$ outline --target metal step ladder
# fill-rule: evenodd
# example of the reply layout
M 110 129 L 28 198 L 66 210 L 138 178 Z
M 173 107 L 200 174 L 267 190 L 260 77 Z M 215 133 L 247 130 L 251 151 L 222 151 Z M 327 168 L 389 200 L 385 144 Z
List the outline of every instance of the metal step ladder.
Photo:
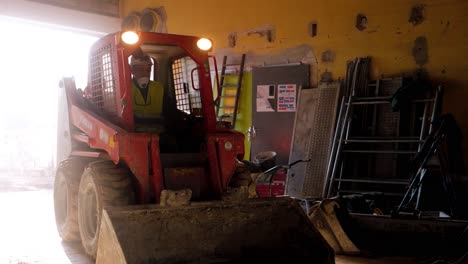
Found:
M 216 113 L 218 121 L 222 121 L 230 123 L 230 126 L 234 129 L 238 112 L 239 100 L 241 91 L 244 68 L 245 60 L 245 54 L 242 54 L 242 57 L 240 63 L 232 64 L 227 64 L 227 56 L 224 56 L 223 61 L 221 73 L 220 84 L 220 91 L 219 102 L 217 102 Z

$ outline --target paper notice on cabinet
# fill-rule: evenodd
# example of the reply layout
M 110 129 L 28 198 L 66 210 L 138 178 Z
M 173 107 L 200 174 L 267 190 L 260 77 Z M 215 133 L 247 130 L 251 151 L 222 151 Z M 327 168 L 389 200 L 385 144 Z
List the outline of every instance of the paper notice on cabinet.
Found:
M 278 85 L 278 93 L 277 108 L 278 112 L 292 112 L 296 111 L 296 85 L 294 84 L 288 84 L 286 85 Z
M 258 112 L 274 112 L 274 110 L 271 104 L 268 100 L 267 98 L 256 98 L 257 113 Z
M 275 97 L 275 85 L 258 85 L 257 88 L 256 106 L 257 112 L 273 112 L 275 111 L 271 104 L 269 99 L 274 99 Z
M 263 98 L 274 99 L 275 97 L 275 85 L 258 85 L 257 88 L 257 98 Z

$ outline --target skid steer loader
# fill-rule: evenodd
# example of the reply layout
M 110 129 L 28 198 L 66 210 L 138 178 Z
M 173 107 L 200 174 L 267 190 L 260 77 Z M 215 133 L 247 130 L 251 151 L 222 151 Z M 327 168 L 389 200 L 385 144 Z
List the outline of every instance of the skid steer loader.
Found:
M 200 37 L 143 32 L 118 32 L 103 37 L 93 45 L 89 54 L 88 86 L 83 90 L 76 88 L 73 78 L 62 78 L 60 99 L 58 157 L 61 161 L 57 168 L 54 190 L 54 201 L 57 230 L 64 241 L 81 241 L 86 253 L 100 263 L 168 263 L 240 261 L 246 258 L 258 257 L 279 259 L 289 257 L 314 263 L 334 263 L 334 253 L 312 224 L 298 203 L 294 199 L 286 197 L 245 199 L 243 186 L 229 185 L 236 176 L 236 168 L 244 154 L 244 135 L 216 120 L 209 64 L 208 47 L 199 47 Z M 164 85 L 164 108 L 175 110 L 176 114 L 164 117 L 169 131 L 166 136 L 138 130 L 133 110 L 132 83 L 129 61 L 137 48 L 150 55 L 154 63 L 151 77 Z

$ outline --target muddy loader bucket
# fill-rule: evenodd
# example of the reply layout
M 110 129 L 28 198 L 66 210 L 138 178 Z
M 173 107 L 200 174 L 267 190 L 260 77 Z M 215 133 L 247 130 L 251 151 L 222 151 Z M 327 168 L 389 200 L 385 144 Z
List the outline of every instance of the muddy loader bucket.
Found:
M 332 250 L 311 223 L 302 209 L 295 200 L 286 197 L 274 198 L 250 199 L 241 203 L 213 202 L 201 202 L 182 207 L 165 207 L 157 206 L 145 207 L 137 206 L 114 208 L 109 208 L 103 212 L 96 263 L 220 263 L 227 262 L 232 263 L 243 262 L 248 259 L 272 260 L 276 261 L 280 260 L 309 263 L 334 263 L 334 254 Z

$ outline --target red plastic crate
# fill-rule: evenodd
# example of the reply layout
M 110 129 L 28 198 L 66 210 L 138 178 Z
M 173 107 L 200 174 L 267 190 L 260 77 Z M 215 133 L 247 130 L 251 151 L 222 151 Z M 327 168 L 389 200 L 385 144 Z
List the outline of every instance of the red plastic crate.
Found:
M 287 174 L 284 170 L 280 170 L 276 172 L 277 173 L 273 176 L 273 180 L 271 184 L 271 196 L 270 193 L 270 186 L 267 182 L 267 184 L 257 184 L 256 189 L 259 196 L 260 197 L 272 197 L 284 195 L 285 191 L 286 180 Z

